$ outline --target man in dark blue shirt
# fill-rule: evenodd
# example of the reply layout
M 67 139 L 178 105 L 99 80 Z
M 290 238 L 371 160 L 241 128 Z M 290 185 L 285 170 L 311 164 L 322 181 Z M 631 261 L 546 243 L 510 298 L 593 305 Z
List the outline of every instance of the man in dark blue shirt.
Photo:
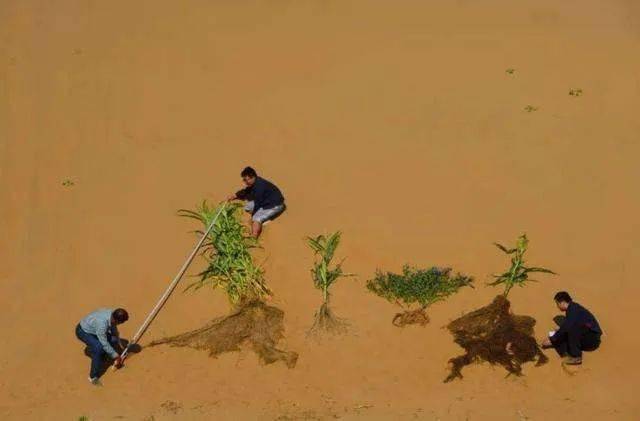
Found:
M 261 234 L 263 224 L 267 221 L 275 218 L 281 214 L 285 209 L 284 197 L 278 187 L 269 181 L 258 176 L 255 170 L 250 167 L 246 167 L 241 173 L 242 180 L 247 187 L 230 196 L 227 200 L 243 200 L 247 201 L 245 208 L 247 212 L 251 213 L 252 217 L 251 235 L 256 238 Z
M 565 357 L 564 364 L 571 365 L 580 365 L 582 362 L 582 351 L 592 351 L 599 347 L 601 339 L 602 331 L 597 320 L 590 311 L 573 301 L 570 295 L 566 292 L 562 291 L 557 293 L 554 298 L 557 306 L 560 310 L 566 313 L 566 317 L 557 330 L 541 343 L 543 347 L 554 347 L 561 356 Z

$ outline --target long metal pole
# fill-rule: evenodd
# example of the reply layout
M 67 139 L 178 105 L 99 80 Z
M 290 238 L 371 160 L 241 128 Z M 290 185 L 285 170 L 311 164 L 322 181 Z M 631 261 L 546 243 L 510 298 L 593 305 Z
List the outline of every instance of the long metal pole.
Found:
M 218 217 L 226 205 L 225 201 L 221 206 L 209 226 L 200 239 L 189 256 L 188 257 L 173 280 L 158 301 L 136 333 L 121 355 L 121 359 L 123 362 L 128 353 L 131 346 L 137 344 L 166 302 L 176 287 L 189 266 L 197 254 L 198 251 L 213 228 Z

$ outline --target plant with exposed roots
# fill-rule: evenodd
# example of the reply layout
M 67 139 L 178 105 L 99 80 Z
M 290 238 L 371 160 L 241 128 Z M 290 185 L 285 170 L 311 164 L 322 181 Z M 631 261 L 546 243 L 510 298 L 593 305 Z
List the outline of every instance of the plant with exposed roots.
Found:
M 232 304 L 236 305 L 257 299 L 261 299 L 271 294 L 264 281 L 264 269 L 255 263 L 249 250 L 258 246 L 257 240 L 248 235 L 246 227 L 242 224 L 240 214 L 241 205 L 234 203 L 225 203 L 218 206 L 210 206 L 205 200 L 195 211 L 189 210 L 180 210 L 179 215 L 196 219 L 200 221 L 207 229 L 217 215 L 214 225 L 202 247 L 202 253 L 208 264 L 205 270 L 198 274 L 199 279 L 187 288 L 198 289 L 207 285 L 224 290 Z M 202 235 L 203 231 L 196 231 Z
M 315 258 L 314 265 L 311 271 L 312 277 L 315 287 L 321 290 L 323 295 L 323 302 L 320 308 L 316 313 L 314 323 L 309 332 L 311 334 L 318 334 L 322 332 L 337 333 L 344 333 L 347 328 L 347 323 L 342 319 L 336 317 L 329 306 L 330 296 L 329 288 L 340 278 L 354 275 L 344 273 L 342 267 L 342 262 L 332 266 L 332 261 L 341 238 L 341 232 L 338 231 L 327 236 L 321 235 L 313 238 L 307 237 L 307 243 L 314 252 Z
M 499 275 L 493 275 L 496 280 L 488 284 L 492 286 L 503 284 L 505 288 L 503 295 L 506 297 L 512 288 L 516 285 L 522 287 L 528 282 L 535 281 L 529 278 L 529 273 L 545 273 L 554 274 L 556 273 L 546 268 L 536 267 L 529 267 L 525 266 L 524 254 L 526 253 L 528 247 L 529 241 L 526 234 L 521 234 L 518 239 L 515 247 L 509 249 L 498 243 L 493 244 L 506 254 L 511 256 L 511 266 L 509 270 Z
M 441 268 L 419 269 L 405 264 L 401 274 L 377 271 L 375 277 L 367 282 L 367 288 L 378 296 L 407 309 L 403 312 L 396 314 L 392 322 L 395 326 L 402 327 L 409 324 L 415 324 L 426 325 L 429 321 L 426 308 L 436 302 L 444 300 L 455 293 L 464 286 L 472 286 L 473 278 L 459 273 L 455 275 L 451 275 L 451 268 Z M 411 310 L 411 306 L 416 304 L 420 305 L 418 309 Z

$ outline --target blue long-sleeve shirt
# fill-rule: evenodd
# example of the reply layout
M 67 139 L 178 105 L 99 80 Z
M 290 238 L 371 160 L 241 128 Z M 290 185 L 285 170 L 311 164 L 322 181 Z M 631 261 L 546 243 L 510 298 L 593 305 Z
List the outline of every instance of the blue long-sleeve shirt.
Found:
M 254 200 L 253 214 L 261 208 L 266 209 L 270 209 L 283 204 L 284 202 L 284 197 L 279 188 L 269 181 L 257 176 L 255 183 L 250 187 L 241 190 L 236 193 L 236 198 L 243 200 Z
M 111 324 L 113 309 L 108 309 L 99 309 L 89 314 L 80 321 L 80 327 L 85 332 L 96 336 L 101 344 L 105 352 L 113 358 L 119 357 L 119 355 L 110 344 L 108 339 L 107 334 L 118 337 L 118 332 L 116 326 Z
M 565 319 L 553 336 L 550 339 L 553 344 L 563 339 L 568 333 L 568 332 L 576 327 L 586 328 L 597 334 L 602 334 L 601 328 L 595 316 L 588 310 L 579 304 L 571 301 L 567 309 Z

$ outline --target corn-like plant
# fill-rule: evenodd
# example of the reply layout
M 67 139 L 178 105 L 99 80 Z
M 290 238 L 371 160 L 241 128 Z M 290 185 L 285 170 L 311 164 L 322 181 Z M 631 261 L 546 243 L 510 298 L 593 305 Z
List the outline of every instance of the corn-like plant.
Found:
M 237 305 L 253 299 L 261 299 L 270 294 L 264 279 L 264 270 L 254 262 L 250 249 L 258 245 L 257 240 L 248 235 L 246 227 L 242 224 L 240 214 L 241 205 L 236 203 L 211 206 L 205 201 L 195 211 L 189 210 L 180 210 L 178 215 L 198 219 L 207 229 L 219 211 L 218 216 L 210 233 L 203 246 L 202 254 L 208 263 L 207 268 L 197 275 L 200 279 L 187 288 L 199 289 L 207 284 L 224 290 L 232 304 Z M 202 235 L 203 231 L 196 231 Z
M 508 248 L 498 243 L 493 244 L 506 254 L 511 256 L 511 266 L 509 270 L 499 275 L 493 275 L 496 280 L 488 284 L 494 286 L 504 284 L 505 290 L 503 294 L 506 297 L 512 288 L 516 285 L 522 287 L 528 282 L 535 281 L 529 278 L 529 274 L 538 272 L 543 273 L 555 274 L 556 273 L 546 268 L 536 267 L 529 267 L 525 266 L 524 255 L 528 248 L 529 241 L 525 233 L 519 236 L 515 248 Z
M 416 323 L 424 325 L 429 321 L 425 311 L 427 307 L 436 302 L 441 301 L 454 294 L 461 288 L 465 286 L 472 286 L 473 278 L 461 274 L 451 275 L 451 268 L 440 268 L 434 267 L 427 269 L 419 269 L 405 264 L 401 274 L 377 271 L 375 277 L 367 282 L 367 288 L 377 295 L 391 302 L 407 308 L 405 312 L 396 314 L 393 320 L 393 324 L 400 327 Z M 413 304 L 419 304 L 419 308 L 415 310 L 408 310 Z
M 312 277 L 315 287 L 321 290 L 323 295 L 323 303 L 316 314 L 314 325 L 309 332 L 314 333 L 322 330 L 337 333 L 344 330 L 346 326 L 344 322 L 334 316 L 329 306 L 330 288 L 340 277 L 353 276 L 352 274 L 344 274 L 342 267 L 342 262 L 332 265 L 332 261 L 341 238 L 341 232 L 338 231 L 327 236 L 321 235 L 314 237 L 307 237 L 307 243 L 314 252 L 316 259 L 311 270 Z

